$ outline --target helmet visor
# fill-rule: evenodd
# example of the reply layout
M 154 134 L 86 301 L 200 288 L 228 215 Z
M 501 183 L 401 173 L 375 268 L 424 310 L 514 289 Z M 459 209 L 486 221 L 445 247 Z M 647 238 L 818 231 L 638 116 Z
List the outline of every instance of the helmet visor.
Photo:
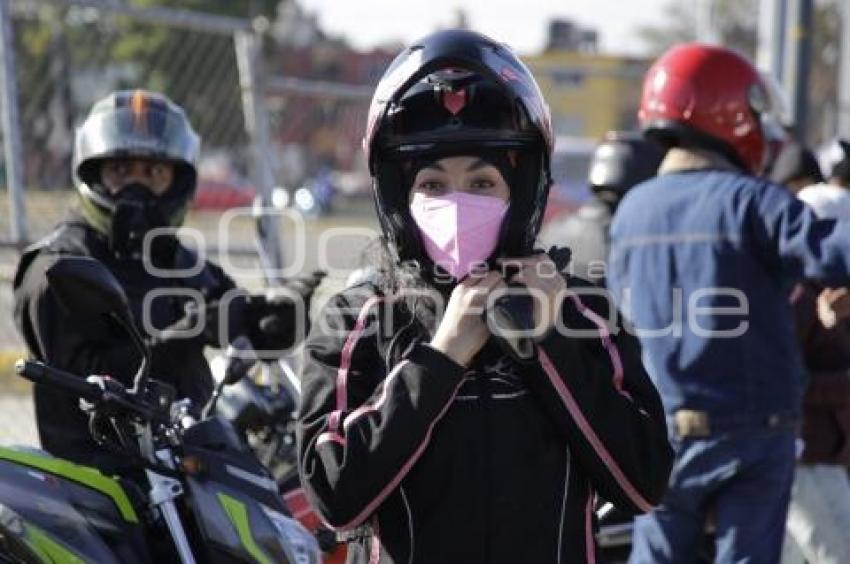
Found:
M 88 160 L 112 157 L 139 157 L 180 162 L 194 166 L 198 157 L 200 146 L 199 139 L 182 114 L 151 106 L 142 110 L 129 106 L 115 108 L 109 111 L 92 114 L 77 130 L 75 154 L 78 165 Z
M 554 145 L 549 112 L 537 85 L 528 69 L 507 46 L 490 41 L 482 41 L 474 44 L 466 43 L 461 48 L 447 41 L 435 44 L 414 45 L 402 52 L 391 64 L 377 88 L 371 104 L 364 144 L 367 150 L 382 148 L 404 149 L 403 144 L 414 148 L 417 144 L 442 143 L 465 140 L 487 144 L 488 140 L 510 141 L 513 136 L 517 142 L 527 141 L 533 135 L 543 139 L 549 149 Z M 375 146 L 377 132 L 401 110 L 403 99 L 418 92 L 462 91 L 464 82 L 474 77 L 481 84 L 490 84 L 492 91 L 500 90 L 500 96 L 510 104 L 521 107 L 525 118 L 533 127 L 519 129 L 513 125 L 490 124 L 483 126 L 483 121 L 456 128 L 445 127 L 445 120 L 437 120 L 438 126 L 429 131 L 427 127 L 414 127 L 412 131 L 381 131 L 379 145 Z M 482 93 L 482 99 L 496 100 L 495 96 Z M 403 133 L 404 143 L 395 133 Z

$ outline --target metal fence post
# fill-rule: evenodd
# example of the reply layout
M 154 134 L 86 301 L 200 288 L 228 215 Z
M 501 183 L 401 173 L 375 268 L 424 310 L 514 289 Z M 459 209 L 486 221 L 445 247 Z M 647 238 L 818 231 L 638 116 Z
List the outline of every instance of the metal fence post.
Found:
M 799 139 L 805 143 L 808 139 L 808 105 L 809 97 L 808 93 L 811 62 L 813 13 L 813 0 L 793 0 L 790 13 L 789 24 L 790 41 L 788 54 L 790 59 L 784 77 L 788 90 L 791 94 L 790 99 L 794 123 Z
M 245 126 L 252 144 L 253 156 L 253 177 L 264 208 L 272 207 L 272 193 L 274 186 L 274 180 L 271 165 L 268 159 L 270 140 L 268 124 L 269 119 L 265 107 L 262 74 L 259 69 L 261 48 L 261 37 L 259 32 L 237 31 L 234 36 Z M 262 225 L 261 234 L 261 259 L 274 271 L 273 275 L 266 269 L 267 282 L 275 282 L 283 266 L 283 260 L 280 241 L 280 223 L 277 214 L 265 214 L 261 219 Z
M 850 137 L 850 2 L 846 2 L 840 3 L 841 9 L 841 36 L 845 39 L 841 42 L 840 51 L 839 83 L 838 92 L 838 112 L 837 135 L 846 139 Z
M 12 242 L 19 246 L 26 244 L 28 240 L 26 213 L 23 196 L 21 136 L 19 119 L 14 47 L 10 8 L 10 0 L 0 0 L 0 49 L 2 57 L 2 68 L 0 74 L 2 81 L 2 124 L 4 139 L 5 171 L 10 209 L 10 220 Z
M 760 69 L 772 75 L 781 83 L 784 76 L 784 69 L 786 34 L 786 26 L 787 0 L 759 0 L 759 15 L 757 41 L 757 64 Z

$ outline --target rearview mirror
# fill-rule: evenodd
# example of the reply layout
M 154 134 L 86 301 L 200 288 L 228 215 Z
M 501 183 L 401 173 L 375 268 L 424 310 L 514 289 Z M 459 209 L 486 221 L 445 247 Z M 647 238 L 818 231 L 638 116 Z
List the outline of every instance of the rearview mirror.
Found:
M 114 315 L 125 321 L 130 321 L 131 317 L 127 297 L 121 285 L 105 265 L 93 258 L 78 256 L 63 256 L 47 270 L 46 275 L 51 287 L 63 307 L 74 313 Z
M 121 285 L 108 268 L 96 259 L 80 256 L 62 256 L 45 272 L 52 290 L 60 302 L 71 314 L 102 315 L 112 319 L 125 330 L 142 356 L 142 361 L 135 376 L 133 392 L 137 393 L 146 389 L 150 358 L 150 352 L 134 324 L 127 297 Z

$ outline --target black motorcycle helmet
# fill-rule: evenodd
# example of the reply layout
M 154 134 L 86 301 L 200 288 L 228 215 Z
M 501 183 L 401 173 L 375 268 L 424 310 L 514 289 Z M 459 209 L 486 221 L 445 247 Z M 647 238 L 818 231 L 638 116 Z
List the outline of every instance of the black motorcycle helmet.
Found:
M 540 227 L 551 181 L 550 162 L 554 142 L 549 110 L 531 73 L 508 47 L 480 34 L 464 30 L 448 30 L 434 33 L 409 46 L 395 58 L 378 84 L 372 100 L 363 145 L 368 160 L 377 212 L 384 235 L 397 260 L 427 261 L 408 205 L 410 186 L 409 162 L 424 162 L 450 156 L 483 153 L 509 155 L 512 163 L 510 206 L 496 254 L 522 256 L 530 253 Z
M 607 133 L 595 149 L 589 166 L 588 181 L 590 187 L 598 198 L 615 207 L 632 187 L 656 175 L 659 166 L 665 154 L 661 146 L 652 140 L 648 140 L 639 132 L 613 131 Z
M 197 182 L 196 166 L 200 148 L 200 140 L 190 124 L 183 110 L 164 95 L 142 90 L 114 92 L 95 104 L 83 123 L 77 129 L 72 163 L 74 183 L 78 192 L 82 214 L 89 224 L 106 235 L 112 234 L 114 214 L 119 196 L 112 194 L 102 185 L 100 175 L 101 161 L 111 158 L 140 158 L 167 161 L 175 166 L 173 183 L 166 193 L 150 200 L 167 225 L 176 227 L 182 224 L 190 201 L 194 195 Z

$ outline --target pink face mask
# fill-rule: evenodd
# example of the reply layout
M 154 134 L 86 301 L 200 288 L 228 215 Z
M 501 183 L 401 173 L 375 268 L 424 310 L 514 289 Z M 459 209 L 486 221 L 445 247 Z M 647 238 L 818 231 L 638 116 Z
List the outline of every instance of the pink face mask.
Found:
M 488 259 L 497 246 L 502 223 L 508 209 L 508 203 L 499 198 L 471 194 L 463 192 L 452 192 L 445 195 L 432 197 L 416 192 L 410 206 L 411 213 L 420 231 L 422 240 L 428 255 L 433 261 L 459 281 L 466 277 L 474 267 Z

